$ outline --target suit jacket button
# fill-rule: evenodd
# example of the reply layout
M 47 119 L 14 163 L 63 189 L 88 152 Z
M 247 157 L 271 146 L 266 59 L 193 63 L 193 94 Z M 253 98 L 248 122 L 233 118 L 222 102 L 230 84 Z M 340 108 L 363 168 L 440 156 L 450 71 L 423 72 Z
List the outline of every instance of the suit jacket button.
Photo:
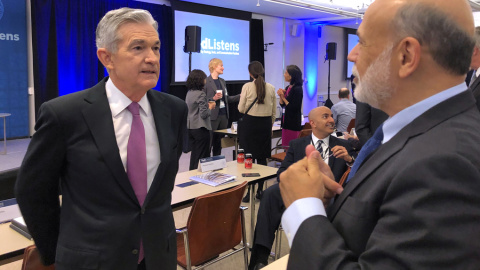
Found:
M 137 250 L 139 249 L 133 249 L 132 252 L 132 254 L 137 255 L 139 251 Z

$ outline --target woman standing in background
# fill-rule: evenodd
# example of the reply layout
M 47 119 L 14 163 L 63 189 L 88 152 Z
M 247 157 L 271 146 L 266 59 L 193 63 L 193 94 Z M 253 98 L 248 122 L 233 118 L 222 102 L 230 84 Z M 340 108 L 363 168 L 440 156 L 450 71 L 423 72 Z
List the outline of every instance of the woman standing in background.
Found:
M 257 164 L 267 165 L 266 159 L 271 156 L 271 144 L 272 126 L 275 120 L 276 110 L 276 100 L 274 86 L 265 82 L 263 75 L 264 71 L 263 65 L 257 61 L 252 61 L 248 67 L 250 77 L 254 79 L 253 82 L 246 83 L 242 88 L 240 100 L 238 107 L 239 112 L 244 114 L 243 119 L 239 124 L 238 131 L 240 145 L 245 151 L 245 153 L 251 153 Z M 257 198 L 261 198 L 263 186 L 263 182 L 260 181 L 257 192 Z M 249 193 L 242 201 L 249 201 Z
M 205 86 L 203 90 L 206 94 L 208 100 L 213 99 L 216 103 L 216 107 L 212 110 L 210 120 L 211 118 L 212 131 L 226 129 L 228 125 L 229 113 L 229 103 L 239 102 L 240 97 L 239 95 L 229 96 L 226 88 L 226 84 L 225 80 L 219 77 L 224 71 L 223 61 L 217 58 L 214 58 L 210 60 L 208 68 L 209 68 L 210 74 L 207 78 Z M 221 134 L 211 132 L 212 139 L 211 144 L 212 152 L 212 156 L 216 156 L 221 155 L 221 139 L 225 136 Z
M 186 84 L 188 90 L 185 101 L 186 101 L 188 108 L 187 128 L 189 129 L 189 142 L 192 147 L 189 170 L 197 169 L 199 160 L 210 156 L 210 137 L 211 123 L 210 119 L 211 111 L 215 106 L 215 102 L 207 102 L 206 94 L 202 91 L 206 81 L 206 75 L 202 70 L 194 69 L 189 75 L 187 79 Z
M 290 83 L 286 89 L 278 89 L 277 93 L 280 98 L 279 104 L 284 110 L 282 118 L 282 146 L 288 146 L 290 141 L 297 138 L 302 128 L 301 117 L 302 113 L 303 85 L 302 73 L 299 67 L 295 65 L 288 65 L 284 74 L 285 81 Z

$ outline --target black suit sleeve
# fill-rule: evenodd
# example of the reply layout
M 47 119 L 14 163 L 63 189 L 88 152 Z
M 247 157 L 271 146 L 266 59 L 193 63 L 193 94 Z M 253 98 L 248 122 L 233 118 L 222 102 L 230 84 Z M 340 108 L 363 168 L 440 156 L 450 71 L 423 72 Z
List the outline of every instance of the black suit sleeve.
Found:
M 59 198 L 59 184 L 62 167 L 64 166 L 65 161 L 64 157 L 66 152 L 65 139 L 56 114 L 49 103 L 44 103 L 39 110 L 39 117 L 35 127 L 36 131 L 31 141 L 19 172 L 15 188 L 15 194 L 23 216 L 30 232 L 41 255 L 44 264 L 49 265 L 55 262 L 56 249 L 59 232 L 60 209 Z
M 433 153 L 423 159 L 399 170 L 391 180 L 387 192 L 382 195 L 382 205 L 376 205 L 366 200 L 357 199 L 353 192 L 331 222 L 324 216 L 312 216 L 303 222 L 294 236 L 287 269 L 475 269 L 479 264 L 478 238 L 479 234 L 477 221 L 480 214 L 478 190 L 479 186 L 480 172 L 469 160 L 454 154 L 441 156 Z M 374 223 L 373 230 L 363 230 L 357 239 L 366 238 L 366 245 L 355 254 L 347 244 L 339 231 L 354 227 L 360 232 L 362 224 L 345 223 L 348 215 L 349 220 L 356 219 Z M 339 215 L 343 215 L 339 221 Z

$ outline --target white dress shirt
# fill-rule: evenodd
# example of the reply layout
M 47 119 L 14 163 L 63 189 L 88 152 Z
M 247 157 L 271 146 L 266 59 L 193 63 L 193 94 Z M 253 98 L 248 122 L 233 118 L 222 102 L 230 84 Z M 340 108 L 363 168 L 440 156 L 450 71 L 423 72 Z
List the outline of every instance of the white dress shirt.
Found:
M 106 93 L 111 111 L 116 139 L 120 155 L 125 170 L 126 172 L 127 152 L 127 147 L 130 134 L 132 119 L 132 115 L 127 108 L 132 102 L 129 98 L 122 93 L 113 83 L 109 78 L 106 83 Z M 145 129 L 145 134 L 147 166 L 147 189 L 148 191 L 152 183 L 158 167 L 161 161 L 159 143 L 154 119 L 150 105 L 146 95 L 145 94 L 139 102 L 140 108 L 140 116 Z

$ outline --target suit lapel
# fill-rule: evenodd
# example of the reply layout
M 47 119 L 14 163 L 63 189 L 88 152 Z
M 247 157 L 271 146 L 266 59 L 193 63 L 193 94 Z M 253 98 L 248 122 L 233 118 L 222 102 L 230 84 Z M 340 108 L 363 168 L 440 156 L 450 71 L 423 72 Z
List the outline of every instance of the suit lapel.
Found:
M 421 115 L 401 130 L 391 139 L 386 143 L 380 146 L 374 153 L 359 169 L 353 178 L 349 181 L 341 195 L 337 198 L 332 206 L 328 210 L 328 216 L 330 220 L 333 220 L 336 214 L 348 196 L 364 181 L 368 180 L 369 176 L 391 157 L 401 150 L 411 137 L 417 136 L 427 131 L 442 122 L 468 109 L 474 105 L 474 101 L 471 96 L 471 91 L 465 91 L 440 103 Z M 454 107 L 450 104 L 456 104 Z
M 87 105 L 82 111 L 85 120 L 91 132 L 96 145 L 103 158 L 103 160 L 112 173 L 115 179 L 128 196 L 137 203 L 138 202 L 122 163 L 119 153 L 119 149 L 117 143 L 112 119 L 112 115 L 106 95 L 105 85 L 106 77 L 97 85 L 90 89 L 85 101 Z
M 170 161 L 172 158 L 176 158 L 176 153 L 173 152 L 174 146 L 172 143 L 177 141 L 171 127 L 171 114 L 170 107 L 164 104 L 164 98 L 158 93 L 154 93 L 155 90 L 148 90 L 147 95 L 150 104 L 155 124 L 160 148 L 161 162 L 158 167 L 157 171 L 144 203 L 146 205 L 151 200 L 152 194 L 156 194 L 161 185 L 165 171 L 171 163 Z

